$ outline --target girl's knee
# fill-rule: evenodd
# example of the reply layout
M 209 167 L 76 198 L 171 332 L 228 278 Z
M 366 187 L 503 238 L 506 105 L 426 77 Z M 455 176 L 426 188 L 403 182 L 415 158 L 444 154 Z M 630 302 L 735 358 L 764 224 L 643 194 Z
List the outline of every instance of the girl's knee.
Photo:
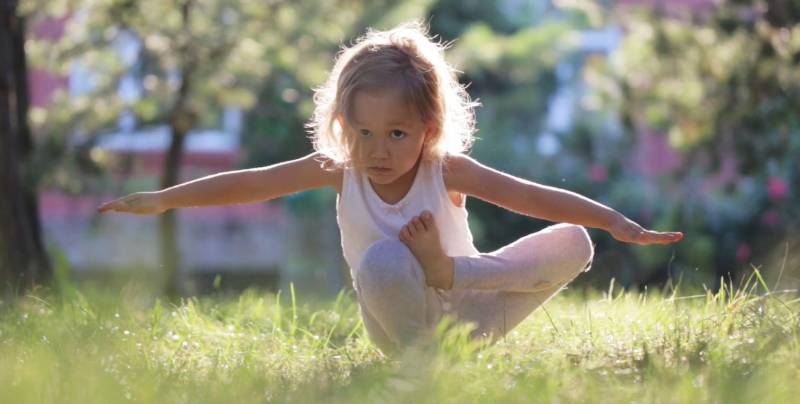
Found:
M 566 223 L 562 223 L 552 226 L 553 231 L 557 231 L 562 239 L 561 242 L 564 243 L 564 251 L 569 254 L 569 259 L 574 260 L 577 270 L 582 271 L 588 270 L 592 261 L 594 253 L 594 247 L 588 232 L 583 226 Z
M 384 290 L 390 288 L 395 288 L 409 282 L 415 282 L 414 266 L 412 264 L 415 259 L 408 247 L 399 240 L 385 239 L 373 243 L 367 250 L 363 256 L 362 261 L 356 273 L 356 277 L 362 288 L 366 287 L 375 290 Z

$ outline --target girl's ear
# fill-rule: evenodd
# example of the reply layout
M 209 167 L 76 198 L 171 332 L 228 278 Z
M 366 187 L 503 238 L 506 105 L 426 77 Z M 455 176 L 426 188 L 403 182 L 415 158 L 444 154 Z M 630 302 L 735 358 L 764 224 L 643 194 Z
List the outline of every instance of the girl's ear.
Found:
M 435 123 L 431 122 L 430 122 L 426 124 L 426 128 L 425 132 L 424 137 L 426 143 L 430 141 L 432 139 L 436 132 L 437 128 Z

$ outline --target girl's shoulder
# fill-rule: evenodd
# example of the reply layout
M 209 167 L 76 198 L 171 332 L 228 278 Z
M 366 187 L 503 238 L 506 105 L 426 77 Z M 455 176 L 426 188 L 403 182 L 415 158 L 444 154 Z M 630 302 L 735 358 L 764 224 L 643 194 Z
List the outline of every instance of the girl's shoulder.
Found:
M 462 183 L 465 179 L 465 175 L 476 162 L 474 159 L 464 154 L 459 153 L 457 154 L 448 154 L 441 160 L 443 180 L 448 191 L 457 190 L 461 187 L 457 185 Z
M 458 207 L 463 206 L 464 200 L 464 196 L 471 193 L 466 191 L 470 188 L 465 185 L 471 178 L 469 172 L 477 162 L 469 156 L 460 153 L 458 154 L 448 154 L 441 160 L 442 170 L 442 178 L 446 189 L 454 205 Z
M 314 162 L 314 164 L 318 169 L 318 173 L 326 185 L 334 188 L 337 193 L 341 193 L 344 173 L 344 168 L 329 157 L 319 152 L 315 152 L 308 156 L 307 159 Z

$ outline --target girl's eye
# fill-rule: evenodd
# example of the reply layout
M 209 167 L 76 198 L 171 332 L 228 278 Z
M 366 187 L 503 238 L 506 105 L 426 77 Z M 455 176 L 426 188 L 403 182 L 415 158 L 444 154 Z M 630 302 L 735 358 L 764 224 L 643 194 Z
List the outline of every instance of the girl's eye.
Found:
M 406 133 L 399 130 L 393 130 L 390 135 L 394 138 L 397 139 L 401 139 L 405 137 L 406 135 Z
M 372 136 L 370 131 L 365 129 L 361 129 L 360 132 L 361 136 L 366 137 Z

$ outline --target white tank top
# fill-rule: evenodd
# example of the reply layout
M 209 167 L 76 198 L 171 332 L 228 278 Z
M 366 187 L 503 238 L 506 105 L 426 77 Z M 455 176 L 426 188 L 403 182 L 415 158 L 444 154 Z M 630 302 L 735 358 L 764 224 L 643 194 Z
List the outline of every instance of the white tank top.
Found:
M 444 183 L 442 172 L 442 162 L 439 160 L 432 162 L 421 161 L 410 191 L 396 204 L 389 204 L 380 199 L 374 190 L 367 176 L 352 168 L 344 169 L 341 193 L 337 197 L 337 221 L 339 225 L 344 257 L 350 268 L 352 279 L 355 279 L 354 272 L 360 265 L 363 255 L 374 242 L 383 239 L 398 239 L 399 232 L 408 221 L 425 210 L 432 212 L 441 237 L 443 249 L 449 256 L 461 256 L 478 254 L 468 225 L 468 215 L 465 205 L 466 198 L 462 199 L 461 206 L 456 207 L 449 196 Z

